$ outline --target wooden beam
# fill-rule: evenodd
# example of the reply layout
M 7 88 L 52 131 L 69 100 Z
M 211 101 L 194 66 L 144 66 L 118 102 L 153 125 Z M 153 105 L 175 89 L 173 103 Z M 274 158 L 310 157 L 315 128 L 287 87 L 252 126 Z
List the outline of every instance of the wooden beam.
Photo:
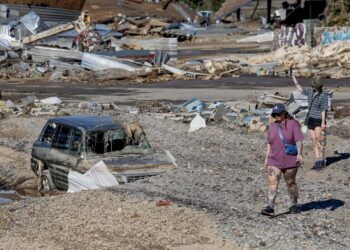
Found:
M 67 24 L 61 25 L 39 33 L 34 35 L 28 36 L 23 38 L 22 41 L 23 44 L 28 44 L 54 35 L 73 29 L 75 27 L 73 23 L 69 23 Z

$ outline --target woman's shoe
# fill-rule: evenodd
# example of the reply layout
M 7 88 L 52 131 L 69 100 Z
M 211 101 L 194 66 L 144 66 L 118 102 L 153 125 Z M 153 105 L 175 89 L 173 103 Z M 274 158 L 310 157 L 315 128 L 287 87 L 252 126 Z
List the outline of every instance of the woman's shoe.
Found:
M 319 165 L 318 161 L 315 161 L 312 168 L 310 169 L 314 170 L 318 169 L 318 163 Z
M 322 160 L 318 160 L 314 162 L 314 166 L 313 164 L 312 170 L 320 170 L 325 166 L 325 162 Z
M 275 210 L 270 207 L 268 205 L 267 207 L 261 210 L 261 214 L 267 216 L 273 216 L 275 215 L 274 211 Z
M 294 205 L 289 208 L 289 213 L 292 214 L 296 214 L 301 213 L 301 210 L 296 206 L 298 205 Z

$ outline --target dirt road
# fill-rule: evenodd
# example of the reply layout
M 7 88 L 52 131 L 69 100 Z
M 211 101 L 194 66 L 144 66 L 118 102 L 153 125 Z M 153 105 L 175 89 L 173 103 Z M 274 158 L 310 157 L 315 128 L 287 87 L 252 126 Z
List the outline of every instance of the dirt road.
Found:
M 104 102 L 112 102 L 125 104 L 134 103 L 138 100 L 152 100 L 156 99 L 169 100 L 174 102 L 179 101 L 185 101 L 194 97 L 200 98 L 209 101 L 219 100 L 224 101 L 236 100 L 239 98 L 251 95 L 258 96 L 263 94 L 267 91 L 274 92 L 283 92 L 288 93 L 295 88 L 290 78 L 266 77 L 242 76 L 238 78 L 224 78 L 212 81 L 194 80 L 190 81 L 178 80 L 148 84 L 141 84 L 129 83 L 124 81 L 107 83 L 100 83 L 97 85 L 93 83 L 79 84 L 69 84 L 65 83 L 59 84 L 43 81 L 39 82 L 33 81 L 4 83 L 0 83 L 3 99 L 17 99 L 22 96 L 35 95 L 40 98 L 54 95 L 68 101 L 80 101 L 86 99 Z M 334 98 L 337 103 L 349 103 L 350 89 L 350 82 L 346 79 L 327 79 L 325 87 L 332 88 L 336 93 Z M 300 79 L 300 83 L 306 87 L 310 85 L 310 79 Z

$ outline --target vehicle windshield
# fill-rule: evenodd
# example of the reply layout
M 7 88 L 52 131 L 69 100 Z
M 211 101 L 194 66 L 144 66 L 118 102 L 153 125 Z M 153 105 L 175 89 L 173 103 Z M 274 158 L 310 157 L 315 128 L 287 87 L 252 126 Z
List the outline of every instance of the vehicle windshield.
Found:
M 118 151 L 122 150 L 126 145 L 126 136 L 124 131 L 121 127 L 117 129 L 110 130 L 104 131 L 93 131 L 88 133 L 86 137 L 86 152 L 89 154 L 103 154 L 111 152 Z

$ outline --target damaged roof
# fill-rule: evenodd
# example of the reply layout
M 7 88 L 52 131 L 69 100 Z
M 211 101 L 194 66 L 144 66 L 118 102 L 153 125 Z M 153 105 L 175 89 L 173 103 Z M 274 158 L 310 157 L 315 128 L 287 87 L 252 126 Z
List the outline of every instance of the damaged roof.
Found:
M 84 5 L 86 0 L 63 0 L 65 1 L 59 0 L 2 0 L 0 4 L 8 4 L 25 5 L 29 5 L 45 7 L 57 8 L 73 10 L 77 10 L 81 11 Z
M 223 4 L 221 8 L 215 14 L 215 19 L 220 20 L 224 19 L 233 12 L 245 5 L 246 5 L 253 1 L 254 0 L 226 0 Z

